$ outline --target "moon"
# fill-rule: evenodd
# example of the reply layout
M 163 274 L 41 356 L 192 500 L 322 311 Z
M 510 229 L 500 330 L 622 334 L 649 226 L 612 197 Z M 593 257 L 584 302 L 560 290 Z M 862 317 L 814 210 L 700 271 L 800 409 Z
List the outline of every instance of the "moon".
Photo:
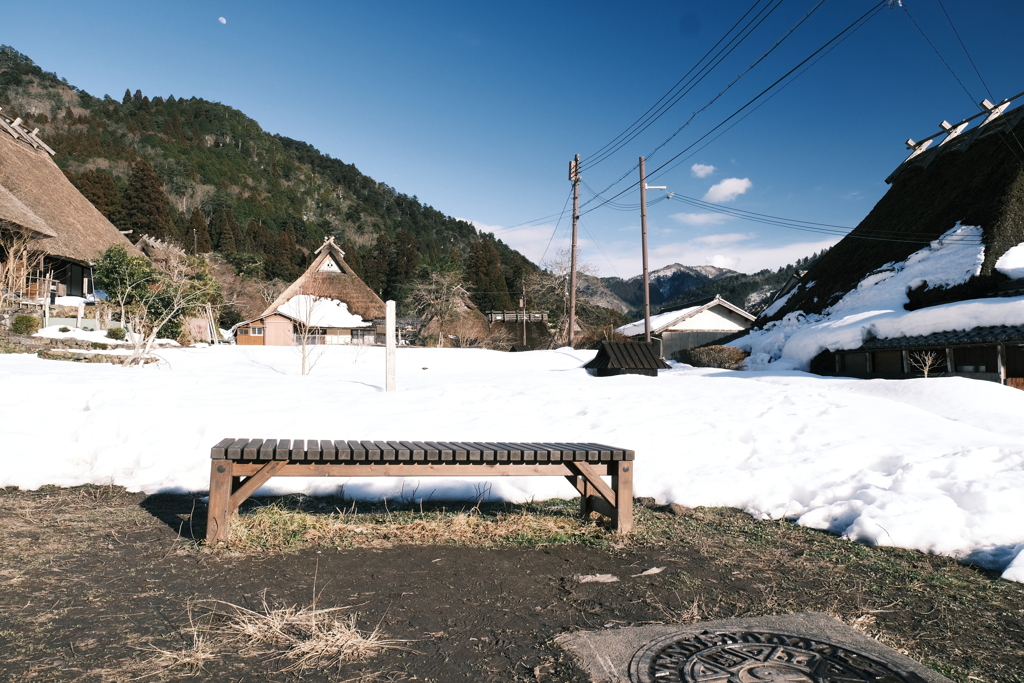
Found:
M 222 17 L 219 17 L 218 20 L 222 25 L 227 23 L 226 18 Z

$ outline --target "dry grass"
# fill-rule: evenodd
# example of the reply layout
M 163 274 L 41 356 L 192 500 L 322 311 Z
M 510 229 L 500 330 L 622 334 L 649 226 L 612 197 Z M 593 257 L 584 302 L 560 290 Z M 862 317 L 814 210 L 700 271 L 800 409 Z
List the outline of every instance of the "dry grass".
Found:
M 149 671 L 139 678 L 158 676 L 171 671 L 187 676 L 197 676 L 205 671 L 205 665 L 229 653 L 274 662 L 287 662 L 278 672 L 299 672 L 309 669 L 340 669 L 344 664 L 370 659 L 385 649 L 408 649 L 401 645 L 402 641 L 385 639 L 378 626 L 370 631 L 362 631 L 357 624 L 358 615 L 347 607 L 317 608 L 315 601 L 309 606 L 272 606 L 263 592 L 258 609 L 251 609 L 220 600 L 202 600 L 189 603 L 188 610 L 189 626 L 180 632 L 183 644 L 179 649 L 148 648 L 154 655 L 149 662 Z
M 344 510 L 339 507 L 321 511 L 303 509 L 311 499 L 293 499 L 274 502 L 233 518 L 229 549 L 239 551 L 295 548 L 312 544 L 330 547 L 390 547 L 400 544 L 431 545 L 467 545 L 481 547 L 554 545 L 573 543 L 596 545 L 608 542 L 612 535 L 610 528 L 579 518 L 576 506 L 559 503 L 518 506 L 511 510 L 499 505 L 478 505 L 468 509 L 450 511 L 445 508 L 393 510 L 386 507 L 360 513 L 354 506 Z

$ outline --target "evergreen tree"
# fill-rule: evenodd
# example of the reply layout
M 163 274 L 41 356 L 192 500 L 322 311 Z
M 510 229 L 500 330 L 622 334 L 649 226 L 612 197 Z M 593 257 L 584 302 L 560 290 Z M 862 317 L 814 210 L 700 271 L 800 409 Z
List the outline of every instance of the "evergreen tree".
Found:
M 122 100 L 122 105 L 126 105 L 132 102 L 132 98 L 131 94 L 130 89 L 126 89 L 125 93 Z
M 229 209 L 221 209 L 217 210 L 213 217 L 210 225 L 212 242 L 217 252 L 225 253 L 233 253 L 237 251 L 236 240 L 235 235 L 237 231 L 237 224 L 233 212 Z
M 472 301 L 482 310 L 511 310 L 512 304 L 505 278 L 500 255 L 493 241 L 484 239 L 473 244 L 467 261 L 466 282 L 470 288 Z
M 76 174 L 65 170 L 65 174 L 82 194 L 115 226 L 122 228 L 124 224 L 124 217 L 122 209 L 122 202 L 113 177 L 107 170 L 95 169 Z
M 125 228 L 133 230 L 133 237 L 137 238 L 146 235 L 164 240 L 181 241 L 172 219 L 170 203 L 164 190 L 164 184 L 146 160 L 140 158 L 134 165 L 125 190 L 124 199 Z
M 193 241 L 197 253 L 208 253 L 212 251 L 212 246 L 207 222 L 199 208 L 195 208 L 190 216 L 188 227 L 188 233 L 193 236 Z

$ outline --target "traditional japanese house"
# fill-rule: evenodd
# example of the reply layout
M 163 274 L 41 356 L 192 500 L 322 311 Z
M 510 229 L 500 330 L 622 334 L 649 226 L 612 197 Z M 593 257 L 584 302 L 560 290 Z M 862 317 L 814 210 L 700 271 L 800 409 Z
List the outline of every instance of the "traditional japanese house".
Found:
M 663 358 L 671 358 L 679 351 L 709 344 L 750 328 L 753 323 L 755 316 L 717 296 L 713 298 L 688 303 L 664 310 L 651 317 L 651 337 L 661 340 Z M 645 335 L 645 320 L 641 320 L 616 328 L 616 332 L 632 339 L 642 339 Z
M 375 321 L 385 316 L 385 304 L 352 270 L 344 260 L 344 253 L 330 236 L 316 252 L 316 257 L 304 273 L 283 292 L 258 318 L 240 323 L 233 328 L 236 343 L 242 345 L 293 345 L 304 340 L 308 344 L 375 344 L 378 332 Z
M 133 255 L 140 252 L 75 188 L 51 158 L 56 153 L 40 139 L 37 130 L 27 130 L 20 119 L 11 119 L 0 113 L 0 272 L 14 268 L 25 272 L 18 278 L 22 291 L 11 293 L 25 299 L 41 301 L 51 293 L 42 291 L 44 284 L 58 295 L 77 296 L 89 299 L 93 294 L 92 266 L 111 245 L 121 244 Z

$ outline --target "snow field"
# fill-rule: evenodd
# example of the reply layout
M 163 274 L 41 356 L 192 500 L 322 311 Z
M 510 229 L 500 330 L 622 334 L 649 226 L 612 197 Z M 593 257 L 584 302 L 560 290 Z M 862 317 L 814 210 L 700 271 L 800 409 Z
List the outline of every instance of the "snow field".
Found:
M 824 378 L 793 371 L 738 372 L 692 368 L 678 363 L 655 378 L 633 376 L 594 378 L 580 368 L 594 352 L 562 350 L 513 354 L 471 349 L 398 348 L 398 392 L 383 392 L 384 349 L 375 347 L 326 347 L 311 375 L 299 376 L 299 355 L 292 347 L 218 347 L 161 350 L 165 363 L 136 368 L 39 360 L 29 355 L 0 355 L 0 442 L 5 444 L 0 485 L 36 488 L 43 485 L 116 484 L 137 491 L 203 491 L 208 487 L 210 446 L 225 437 L 518 441 L 593 441 L 636 450 L 635 496 L 652 496 L 660 503 L 735 506 L 761 518 L 785 518 L 872 544 L 893 545 L 949 555 L 1005 572 L 1005 578 L 1024 581 L 1024 423 L 1024 392 L 989 383 L 957 378 L 897 381 Z M 571 495 L 571 487 L 554 477 L 430 479 L 278 478 L 260 492 L 344 493 L 351 498 L 472 499 L 480 496 L 517 502 Z

